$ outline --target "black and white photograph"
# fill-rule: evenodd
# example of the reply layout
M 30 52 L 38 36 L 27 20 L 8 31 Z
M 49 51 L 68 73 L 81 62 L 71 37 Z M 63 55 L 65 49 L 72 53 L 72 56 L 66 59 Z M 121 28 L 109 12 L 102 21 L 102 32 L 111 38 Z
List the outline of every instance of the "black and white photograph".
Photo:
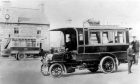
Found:
M 140 0 L 0 0 L 0 84 L 140 84 L 140 60 L 139 52 L 140 42 Z

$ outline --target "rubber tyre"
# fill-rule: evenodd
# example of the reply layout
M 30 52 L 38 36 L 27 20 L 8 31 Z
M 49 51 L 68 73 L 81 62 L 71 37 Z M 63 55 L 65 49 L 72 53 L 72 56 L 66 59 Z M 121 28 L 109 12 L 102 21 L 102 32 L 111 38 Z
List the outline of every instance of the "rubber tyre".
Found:
M 49 73 L 49 69 L 47 65 L 48 64 L 42 64 L 41 67 L 41 71 L 42 75 L 46 76 L 51 75 Z
M 105 73 L 112 73 L 114 71 L 115 67 L 115 62 L 113 58 L 109 56 L 106 56 L 102 58 L 100 62 L 100 66 L 101 70 Z
M 25 58 L 25 54 L 21 53 L 18 53 L 16 57 L 17 60 L 20 60 Z
M 58 63 L 55 63 L 51 65 L 49 69 L 49 72 L 51 76 L 55 78 L 60 77 L 64 74 L 64 70 L 62 65 Z

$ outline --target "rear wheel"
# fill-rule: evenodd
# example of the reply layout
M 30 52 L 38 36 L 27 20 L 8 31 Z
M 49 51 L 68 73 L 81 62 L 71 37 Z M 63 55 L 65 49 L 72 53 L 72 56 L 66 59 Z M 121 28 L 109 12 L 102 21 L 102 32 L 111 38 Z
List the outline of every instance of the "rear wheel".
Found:
M 102 58 L 100 62 L 100 66 L 101 70 L 105 73 L 110 73 L 114 71 L 115 66 L 115 62 L 113 58 L 109 56 L 106 56 Z
M 17 61 L 18 60 L 22 60 L 21 59 L 25 58 L 25 54 L 21 53 L 18 53 L 16 56 Z
M 63 75 L 64 71 L 63 66 L 62 65 L 58 63 L 55 63 L 51 65 L 49 69 L 49 72 L 52 77 L 61 77 Z

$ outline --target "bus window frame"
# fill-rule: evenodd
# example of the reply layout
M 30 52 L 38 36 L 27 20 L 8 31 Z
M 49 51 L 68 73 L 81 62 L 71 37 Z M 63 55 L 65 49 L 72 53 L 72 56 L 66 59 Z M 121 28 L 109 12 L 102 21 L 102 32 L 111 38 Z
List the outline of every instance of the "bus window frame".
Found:
M 88 28 L 84 28 L 83 31 L 83 35 L 84 39 L 83 37 L 84 41 L 84 45 L 89 45 L 89 29 Z M 86 35 L 85 31 L 86 33 L 87 31 L 87 37 Z M 87 41 L 86 42 L 86 40 L 87 40 Z
M 101 33 L 102 45 L 108 45 L 116 43 L 115 42 L 115 30 L 102 30 Z M 113 35 L 112 40 L 113 42 L 110 43 L 108 39 L 108 43 L 103 43 L 103 32 L 107 32 L 109 37 L 109 32 L 110 32 L 114 33 L 111 35 Z
M 27 38 L 29 39 L 25 38 L 12 38 L 11 42 L 12 42 L 11 46 L 13 47 L 38 47 L 37 44 L 37 42 L 35 38 Z M 21 42 L 20 41 L 20 40 L 24 40 L 22 41 L 25 42 L 25 45 L 22 46 Z M 16 41 L 18 42 L 18 45 L 15 45 Z M 28 43 L 31 44 L 27 46 Z M 28 39 L 28 42 L 27 41 Z M 29 42 L 30 42 L 31 43 L 29 43 Z
M 87 46 L 94 46 L 107 45 L 122 45 L 127 44 L 126 41 L 126 34 L 127 30 L 123 29 L 124 30 L 118 30 L 116 29 L 112 30 L 108 30 L 104 29 L 106 30 L 102 30 L 98 29 L 100 30 L 96 29 L 91 29 L 87 28 L 88 32 L 88 44 L 85 44 L 85 39 L 86 41 L 85 37 L 85 33 L 84 34 L 84 45 Z M 89 40 L 90 42 L 90 34 L 92 31 L 95 32 L 99 32 L 100 34 L 100 40 L 101 42 L 95 45 L 93 44 L 94 45 L 90 44 Z M 103 43 L 103 39 L 102 34 L 104 32 L 113 32 L 113 39 L 112 37 L 113 41 L 112 43 Z M 122 32 L 123 34 L 123 41 L 124 39 L 123 43 L 115 43 L 115 32 Z M 85 29 L 84 31 L 85 32 Z
M 82 29 L 78 28 L 76 34 L 77 32 L 77 42 L 78 46 L 86 45 L 85 44 L 85 40 L 84 36 L 85 36 L 84 32 L 84 28 L 80 28 Z M 80 39 L 82 36 L 82 40 Z M 82 31 L 81 32 L 81 30 L 82 30 Z M 81 34 L 83 35 L 80 35 Z
M 118 32 L 116 33 L 121 32 L 122 32 L 123 36 L 123 43 L 118 42 L 120 43 L 115 43 L 115 41 L 114 42 L 114 44 L 126 44 L 126 30 L 118 30 L 114 31 L 114 40 L 115 40 L 115 33 Z
M 100 30 L 88 29 L 88 44 L 86 44 L 90 46 L 101 45 L 102 44 L 101 33 L 101 31 Z M 90 34 L 92 31 L 95 32 L 99 32 L 100 34 L 100 43 L 94 44 L 90 44 Z

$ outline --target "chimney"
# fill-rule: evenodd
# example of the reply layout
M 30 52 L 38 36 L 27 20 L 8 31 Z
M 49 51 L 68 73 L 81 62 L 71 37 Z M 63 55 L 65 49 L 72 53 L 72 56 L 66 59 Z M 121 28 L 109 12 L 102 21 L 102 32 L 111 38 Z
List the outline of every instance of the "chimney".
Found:
M 43 14 L 45 11 L 45 4 L 43 2 L 39 4 L 39 8 Z

